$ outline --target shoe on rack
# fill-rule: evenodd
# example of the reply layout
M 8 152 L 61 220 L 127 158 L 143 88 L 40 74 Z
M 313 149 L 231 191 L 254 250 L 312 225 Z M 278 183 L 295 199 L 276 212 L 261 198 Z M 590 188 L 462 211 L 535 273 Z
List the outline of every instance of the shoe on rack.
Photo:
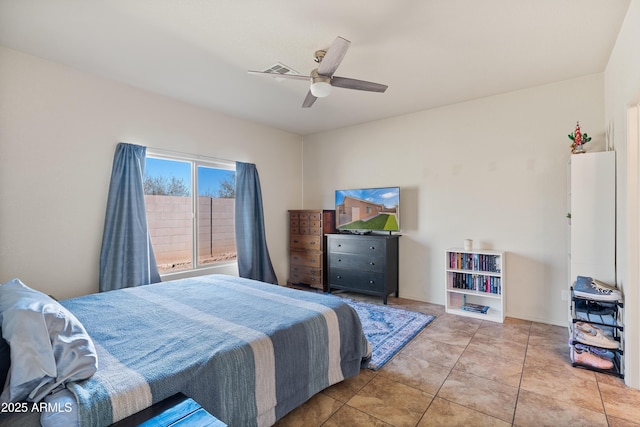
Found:
M 613 330 L 611 327 L 607 327 L 603 325 L 596 325 L 590 322 L 576 322 L 576 327 L 584 332 L 593 333 L 598 333 L 609 338 L 613 338 Z
M 615 304 L 580 299 L 575 300 L 575 313 L 578 318 L 587 322 L 592 321 L 601 323 L 614 324 L 616 320 L 616 311 Z
M 619 349 L 619 343 L 605 334 L 603 330 L 591 324 L 583 322 L 576 322 L 574 326 L 574 339 L 582 343 L 587 345 L 610 349 Z
M 604 359 L 611 360 L 614 358 L 614 351 L 604 349 L 590 346 L 580 343 L 575 343 L 574 348 L 583 352 L 588 352 L 593 354 Z
M 588 351 L 579 349 L 580 348 L 574 348 L 572 352 L 572 360 L 576 363 L 578 363 L 605 370 L 613 368 L 613 361 L 604 359 Z
M 605 290 L 609 290 L 616 291 L 617 289 L 617 287 L 612 285 L 610 285 L 597 279 L 592 279 L 592 281 L 596 286 L 597 288 Z
M 615 310 L 616 310 L 615 303 L 611 303 L 592 301 L 583 299 L 575 300 L 575 306 L 576 310 L 581 311 L 588 312 L 592 314 L 603 316 L 610 315 L 614 314 Z
M 594 280 L 590 277 L 578 276 L 574 286 L 574 295 L 578 297 L 599 301 L 616 301 L 621 300 L 622 296 L 619 290 L 613 286 L 609 285 L 597 280 Z

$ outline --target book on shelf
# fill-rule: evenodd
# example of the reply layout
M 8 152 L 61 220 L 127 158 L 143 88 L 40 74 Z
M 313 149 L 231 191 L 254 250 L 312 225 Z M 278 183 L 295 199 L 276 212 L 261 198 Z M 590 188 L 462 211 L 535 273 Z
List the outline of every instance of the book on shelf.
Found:
M 469 303 L 465 303 L 460 307 L 462 310 L 479 313 L 486 314 L 490 307 L 478 304 Z
M 476 274 L 454 272 L 449 275 L 449 280 L 450 288 L 476 291 L 494 294 L 498 295 L 501 294 L 501 285 L 499 277 L 489 276 L 478 274 Z
M 483 271 L 497 273 L 501 273 L 501 257 L 498 255 L 474 253 L 449 252 L 449 267 L 453 269 L 457 269 L 477 271 Z

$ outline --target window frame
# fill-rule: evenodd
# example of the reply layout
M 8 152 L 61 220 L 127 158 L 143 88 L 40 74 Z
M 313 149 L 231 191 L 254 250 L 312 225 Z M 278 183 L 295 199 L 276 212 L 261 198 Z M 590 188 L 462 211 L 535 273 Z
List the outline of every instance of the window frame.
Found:
M 160 273 L 161 278 L 167 277 L 178 278 L 175 276 L 189 276 L 195 273 L 205 273 L 209 270 L 230 266 L 237 268 L 237 258 L 233 260 L 227 260 L 208 263 L 200 263 L 198 253 L 199 236 L 198 229 L 198 221 L 199 217 L 198 212 L 198 167 L 206 167 L 229 171 L 236 173 L 235 161 L 174 152 L 167 152 L 163 150 L 147 148 L 145 158 L 153 158 L 171 161 L 185 162 L 190 163 L 191 195 L 191 223 L 192 237 L 191 260 L 191 268 L 175 271 Z

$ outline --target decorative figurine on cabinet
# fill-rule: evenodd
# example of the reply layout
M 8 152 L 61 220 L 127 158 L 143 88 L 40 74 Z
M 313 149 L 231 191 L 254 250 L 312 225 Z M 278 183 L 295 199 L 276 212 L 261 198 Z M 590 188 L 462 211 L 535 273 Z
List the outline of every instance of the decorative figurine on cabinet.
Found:
M 570 144 L 572 150 L 572 154 L 576 154 L 585 153 L 584 144 L 588 143 L 591 139 L 587 133 L 582 134 L 580 128 L 579 122 L 577 122 L 576 127 L 574 132 L 567 136 L 572 140 L 571 146 Z

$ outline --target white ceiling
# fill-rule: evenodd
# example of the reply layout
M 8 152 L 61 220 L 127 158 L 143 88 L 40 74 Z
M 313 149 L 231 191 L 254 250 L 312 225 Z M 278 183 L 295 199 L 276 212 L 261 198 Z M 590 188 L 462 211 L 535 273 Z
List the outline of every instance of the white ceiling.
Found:
M 173 98 L 303 135 L 408 113 L 604 71 L 630 0 L 212 0 L 0 0 L 0 44 L 8 47 Z M 279 61 L 306 75 L 314 68 L 313 53 L 329 46 L 338 35 L 351 41 L 351 46 L 335 75 L 387 84 L 390 88 L 383 94 L 336 88 L 328 98 L 319 99 L 309 110 L 300 108 L 309 86 L 306 81 L 280 80 L 247 74 L 247 70 L 264 70 Z

